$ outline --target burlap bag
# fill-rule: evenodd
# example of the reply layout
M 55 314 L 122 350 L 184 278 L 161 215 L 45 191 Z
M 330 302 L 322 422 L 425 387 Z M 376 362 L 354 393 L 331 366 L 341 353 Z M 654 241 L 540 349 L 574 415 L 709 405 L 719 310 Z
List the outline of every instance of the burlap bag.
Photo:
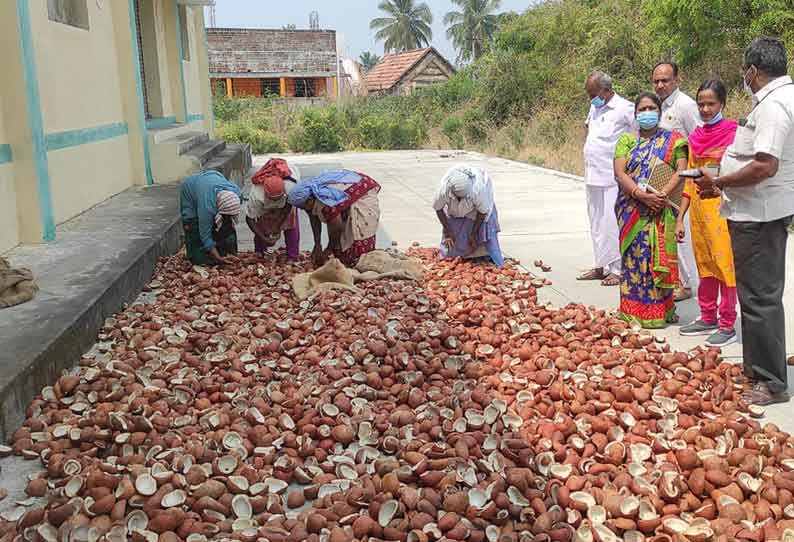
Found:
M 37 285 L 34 281 L 32 272 L 28 269 L 21 268 L 17 269 L 12 269 L 8 261 L 4 258 L 0 258 L 0 309 L 17 305 L 32 300 L 35 296 L 39 289 Z

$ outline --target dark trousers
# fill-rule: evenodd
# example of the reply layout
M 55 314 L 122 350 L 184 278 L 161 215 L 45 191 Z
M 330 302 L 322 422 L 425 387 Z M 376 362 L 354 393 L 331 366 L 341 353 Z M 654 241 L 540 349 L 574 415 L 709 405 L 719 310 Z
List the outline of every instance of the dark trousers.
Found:
M 788 388 L 785 337 L 785 319 L 783 301 L 788 233 L 787 227 L 792 217 L 769 222 L 728 222 L 734 256 L 738 296 L 741 309 L 744 372 L 746 376 L 766 381 L 773 392 L 784 391 Z

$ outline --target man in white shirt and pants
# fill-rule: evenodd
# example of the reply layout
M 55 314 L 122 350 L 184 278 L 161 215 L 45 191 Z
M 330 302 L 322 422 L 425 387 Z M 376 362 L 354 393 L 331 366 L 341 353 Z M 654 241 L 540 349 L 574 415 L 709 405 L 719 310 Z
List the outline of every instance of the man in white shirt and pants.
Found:
M 614 92 L 611 78 L 603 72 L 596 71 L 591 73 L 586 82 L 586 89 L 591 99 L 591 107 L 586 121 L 587 137 L 584 149 L 586 193 L 595 261 L 595 267 L 579 276 L 578 280 L 600 280 L 603 286 L 619 286 L 621 268 L 621 259 L 619 247 L 619 233 L 615 211 L 615 205 L 619 190 L 614 173 L 614 154 L 617 141 L 621 134 L 635 130 L 634 105 Z
M 655 91 L 663 102 L 660 123 L 661 128 L 681 133 L 686 139 L 701 123 L 697 102 L 680 90 L 679 67 L 673 62 L 661 62 L 653 69 L 652 80 Z M 678 255 L 681 287 L 676 289 L 675 296 L 676 301 L 681 301 L 692 297 L 692 291 L 697 285 L 697 269 L 691 237 L 691 228 L 688 217 L 684 241 L 678 246 Z
M 722 191 L 722 215 L 727 218 L 733 248 L 742 323 L 744 376 L 756 385 L 744 397 L 746 402 L 760 406 L 789 401 L 787 373 L 783 296 L 786 266 L 787 229 L 794 214 L 794 83 L 787 73 L 787 56 L 784 44 L 776 38 L 758 38 L 749 45 L 744 54 L 744 81 L 746 90 L 753 95 L 754 107 L 747 117 L 741 121 L 734 142 L 727 150 L 723 158 L 718 179 L 707 174 L 697 181 L 704 198 Z

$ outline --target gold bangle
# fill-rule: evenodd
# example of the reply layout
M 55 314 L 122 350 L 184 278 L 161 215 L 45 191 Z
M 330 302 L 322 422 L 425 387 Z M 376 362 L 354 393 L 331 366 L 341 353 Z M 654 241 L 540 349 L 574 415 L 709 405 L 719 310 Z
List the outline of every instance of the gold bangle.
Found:
M 635 185 L 635 187 L 632 191 L 630 195 L 630 196 L 632 199 L 636 199 L 636 193 L 639 189 L 639 187 L 636 187 Z

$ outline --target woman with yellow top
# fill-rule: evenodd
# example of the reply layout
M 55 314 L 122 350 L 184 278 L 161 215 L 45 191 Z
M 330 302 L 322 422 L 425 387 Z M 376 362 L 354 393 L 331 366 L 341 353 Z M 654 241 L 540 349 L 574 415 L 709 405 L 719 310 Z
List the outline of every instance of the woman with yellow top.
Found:
M 730 236 L 726 220 L 720 216 L 720 198 L 700 198 L 693 180 L 689 179 L 686 185 L 676 228 L 678 239 L 684 239 L 684 217 L 689 211 L 693 246 L 700 280 L 698 298 L 701 314 L 699 319 L 681 328 L 680 333 L 685 336 L 710 335 L 706 342 L 707 346 L 722 347 L 737 341 L 734 325 L 737 317 L 737 301 L 736 282 Z M 727 90 L 720 80 L 707 80 L 698 91 L 696 99 L 703 123 L 690 136 L 689 168 L 718 167 L 727 148 L 733 143 L 738 125 L 735 121 L 724 119 L 722 112 L 726 102 Z

